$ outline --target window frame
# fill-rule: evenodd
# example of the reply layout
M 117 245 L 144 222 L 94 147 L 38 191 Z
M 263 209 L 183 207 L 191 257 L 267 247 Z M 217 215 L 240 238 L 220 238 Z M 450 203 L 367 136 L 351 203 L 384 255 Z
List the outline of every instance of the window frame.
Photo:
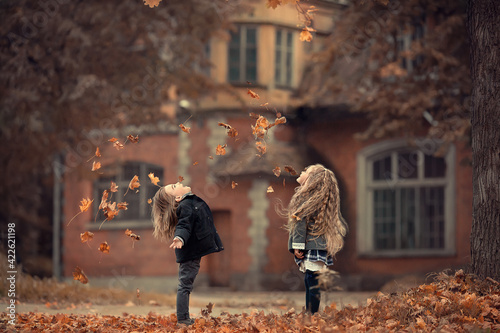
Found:
M 259 35 L 259 30 L 257 25 L 249 24 L 238 24 L 237 27 L 240 39 L 239 44 L 239 53 L 238 66 L 239 76 L 237 80 L 233 80 L 231 77 L 231 50 L 232 34 L 235 32 L 231 32 L 231 37 L 228 43 L 227 57 L 227 79 L 229 83 L 234 84 L 244 84 L 248 82 L 255 84 L 258 82 L 258 69 Z M 255 78 L 249 78 L 247 70 L 247 52 L 248 48 L 247 37 L 247 33 L 248 29 L 255 29 L 255 63 L 254 67 L 255 71 Z
M 447 256 L 454 255 L 456 251 L 455 230 L 455 147 L 451 144 L 443 157 L 446 164 L 446 171 L 444 177 L 440 178 L 410 180 L 406 179 L 395 181 L 404 181 L 404 186 L 399 185 L 397 188 L 409 187 L 414 189 L 418 186 L 444 186 L 444 248 L 436 249 L 401 249 L 379 250 L 375 249 L 375 227 L 373 210 L 374 189 L 391 188 L 395 184 L 383 186 L 380 182 L 387 183 L 387 180 L 376 181 L 372 180 L 373 161 L 385 154 L 397 154 L 403 151 L 416 151 L 422 158 L 425 154 L 430 155 L 440 147 L 441 142 L 430 139 L 415 139 L 416 147 L 410 147 L 405 139 L 396 139 L 380 142 L 364 148 L 357 155 L 357 229 L 357 250 L 359 256 L 368 257 L 395 257 L 440 256 Z M 391 157 L 392 171 L 397 165 Z M 424 172 L 422 168 L 417 169 L 421 177 Z M 424 163 L 423 159 L 419 158 L 419 164 Z M 397 171 L 390 173 L 397 175 Z
M 105 229 L 103 230 L 116 229 L 122 229 L 133 228 L 137 229 L 144 228 L 152 228 L 152 224 L 148 223 L 151 219 L 150 215 L 151 211 L 150 206 L 147 202 L 148 189 L 153 188 L 160 188 L 152 183 L 147 175 L 152 172 L 155 176 L 161 179 L 165 173 L 165 169 L 161 166 L 146 162 L 140 161 L 125 161 L 119 165 L 113 166 L 108 178 L 114 178 L 111 180 L 102 180 L 98 178 L 94 181 L 92 191 L 95 199 L 92 211 L 95 218 L 99 212 L 98 208 L 103 194 L 102 188 L 110 188 L 111 181 L 115 182 L 119 189 L 120 193 L 120 198 L 114 192 L 111 202 L 127 202 L 127 197 L 123 197 L 124 193 L 128 190 L 127 196 L 132 195 L 139 195 L 139 217 L 127 219 L 115 219 L 101 223 L 104 221 L 99 219 L 90 221 L 88 226 L 90 230 Z M 138 189 L 140 193 L 135 193 L 135 190 L 128 189 L 128 185 L 133 178 L 125 179 L 126 166 L 139 166 L 139 172 L 138 176 L 141 185 Z M 118 217 L 122 216 L 125 211 L 119 213 Z M 106 177 L 106 168 L 103 168 L 104 174 Z M 163 175 L 159 174 L 157 170 L 161 170 Z
M 275 31 L 275 58 L 274 62 L 275 70 L 274 76 L 275 86 L 280 87 L 284 87 L 289 88 L 293 86 L 294 72 L 293 70 L 294 66 L 294 30 L 278 27 L 277 27 Z M 281 40 L 281 44 L 278 44 L 278 33 L 282 34 Z M 279 62 L 278 62 L 277 52 L 280 51 L 281 58 Z M 289 36 L 291 39 L 291 45 L 289 46 L 287 45 Z M 278 78 L 278 68 L 280 70 L 280 74 Z M 289 60 L 289 67 L 287 60 Z

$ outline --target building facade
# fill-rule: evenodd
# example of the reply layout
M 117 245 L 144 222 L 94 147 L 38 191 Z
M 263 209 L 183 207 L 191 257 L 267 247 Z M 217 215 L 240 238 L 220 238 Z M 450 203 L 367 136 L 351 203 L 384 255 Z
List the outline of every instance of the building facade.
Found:
M 232 288 L 236 290 L 298 290 L 304 287 L 302 279 L 287 248 L 288 235 L 282 226 L 287 222 L 279 213 L 279 205 L 286 205 L 293 194 L 296 176 L 284 169 L 288 165 L 299 173 L 309 164 L 321 163 L 335 172 L 340 183 L 342 212 L 349 225 L 345 247 L 337 256 L 334 269 L 342 275 L 342 287 L 349 290 L 378 289 L 385 282 L 401 275 L 419 275 L 465 265 L 469 262 L 469 240 L 472 212 L 472 168 L 460 162 L 471 154 L 464 144 L 453 144 L 442 157 L 432 156 L 440 142 L 422 139 L 411 145 L 403 138 L 360 142 L 353 136 L 367 127 L 367 119 L 348 112 L 342 105 L 320 110 L 303 109 L 297 92 L 309 54 L 321 47 L 321 42 L 344 7 L 337 1 L 318 1 L 314 24 L 317 32 L 312 44 L 298 40 L 302 29 L 297 26 L 297 11 L 293 4 L 273 11 L 259 1 L 249 1 L 251 10 L 234 18 L 235 29 L 228 31 L 227 36 L 212 40 L 206 48 L 213 63 L 210 74 L 218 84 L 228 83 L 233 88 L 193 101 L 178 99 L 176 104 L 165 105 L 163 110 L 173 116 L 173 122 L 152 128 L 127 128 L 113 135 L 99 133 L 101 137 L 116 136 L 122 143 L 128 135 L 139 135 L 139 143 L 128 142 L 119 150 L 105 139 L 100 147 L 102 168 L 92 172 L 88 164 L 65 172 L 63 217 L 66 222 L 80 212 L 79 204 L 83 197 L 94 199 L 92 206 L 68 224 L 63 222 L 62 251 L 63 276 L 71 279 L 76 265 L 83 270 L 93 285 L 167 292 L 175 290 L 177 282 L 177 266 L 173 249 L 153 238 L 149 200 L 159 188 L 148 177 L 151 172 L 160 179 L 159 185 L 174 183 L 180 179 L 209 204 L 226 250 L 203 258 L 197 286 Z M 127 210 L 120 211 L 117 217 L 108 221 L 98 208 L 104 191 L 110 188 L 112 181 L 119 187 L 110 194 L 110 202 L 128 202 Z M 262 138 L 255 137 L 256 117 L 261 115 L 271 123 L 283 115 L 288 121 L 268 129 Z M 82 243 L 80 235 L 88 231 L 94 234 L 92 241 Z M 232 137 L 221 123 L 227 124 L 238 131 L 238 136 Z M 141 186 L 130 190 L 129 182 L 137 175 Z M 128 228 L 141 237 L 136 241 L 124 233 Z M 100 243 L 109 244 L 109 253 L 99 252 Z M 179 129 L 179 123 L 189 128 L 189 133 Z M 225 149 L 225 155 L 218 155 L 217 147 Z M 278 175 L 274 172 L 278 166 L 282 171 Z

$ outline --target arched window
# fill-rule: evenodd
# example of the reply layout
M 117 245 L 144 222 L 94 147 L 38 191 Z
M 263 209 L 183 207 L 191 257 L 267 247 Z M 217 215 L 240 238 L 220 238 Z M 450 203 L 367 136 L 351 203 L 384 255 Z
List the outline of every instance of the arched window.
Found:
M 421 255 L 448 255 L 455 252 L 454 189 L 454 163 L 455 156 L 454 147 L 450 146 L 446 154 L 440 158 L 433 155 L 440 144 L 430 140 L 416 140 L 416 146 L 408 146 L 405 140 L 386 141 L 363 149 L 358 155 L 358 170 L 357 209 L 358 213 L 357 230 L 358 252 L 363 255 L 390 256 Z
M 150 206 L 147 199 L 152 199 L 159 187 L 151 183 L 148 174 L 154 172 L 154 176 L 163 179 L 163 169 L 162 167 L 142 162 L 126 162 L 126 163 L 108 168 L 103 168 L 103 174 L 98 178 L 94 184 L 94 197 L 98 199 L 94 206 L 94 215 L 99 225 L 105 220 L 102 210 L 98 212 L 97 210 L 104 191 L 110 188 L 111 182 L 114 182 L 118 186 L 117 191 L 109 194 L 109 202 L 127 202 L 127 210 L 121 210 L 116 218 L 110 221 L 106 221 L 103 226 L 110 227 L 114 225 L 117 228 L 133 226 L 139 224 L 151 225 Z M 135 175 L 139 177 L 140 187 L 134 190 L 129 190 L 129 184 Z

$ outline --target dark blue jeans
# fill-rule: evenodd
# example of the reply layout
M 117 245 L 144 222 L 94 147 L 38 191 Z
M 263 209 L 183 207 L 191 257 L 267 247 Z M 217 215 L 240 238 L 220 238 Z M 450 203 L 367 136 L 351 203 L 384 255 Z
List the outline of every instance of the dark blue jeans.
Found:
M 320 290 L 318 282 L 318 278 L 317 273 L 306 269 L 305 276 L 306 302 L 306 310 L 313 314 L 318 312 L 321 298 Z
M 201 258 L 192 260 L 179 264 L 179 283 L 177 291 L 177 321 L 185 320 L 190 318 L 189 311 L 189 300 L 190 294 L 193 288 L 193 284 L 196 277 L 199 271 Z

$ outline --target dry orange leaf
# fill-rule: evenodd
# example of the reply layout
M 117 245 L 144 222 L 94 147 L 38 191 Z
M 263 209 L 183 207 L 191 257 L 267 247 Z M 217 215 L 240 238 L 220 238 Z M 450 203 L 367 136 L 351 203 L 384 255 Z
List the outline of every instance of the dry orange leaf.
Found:
M 81 212 L 84 212 L 88 210 L 90 206 L 93 201 L 88 198 L 87 199 L 83 198 L 85 199 L 82 199 L 79 207 Z
M 281 173 L 281 168 L 278 166 L 276 166 L 273 170 L 273 172 L 276 177 L 280 177 Z
M 209 159 L 213 160 L 214 159 L 213 156 L 209 156 Z
M 116 202 L 112 203 L 114 204 L 108 204 L 104 209 L 104 214 L 106 218 L 106 220 L 111 220 L 118 215 L 119 211 L 120 210 L 116 209 Z
M 92 240 L 92 239 L 94 235 L 92 232 L 88 231 L 85 232 L 80 234 L 81 242 L 84 243 L 89 241 Z
M 101 153 L 100 152 L 99 147 L 96 148 L 95 156 L 97 157 L 101 157 Z
M 99 162 L 94 161 L 92 167 L 91 171 L 95 171 L 101 168 L 101 163 Z
M 198 160 L 197 162 L 196 160 L 193 164 L 193 166 L 195 166 L 199 164 Z
M 189 134 L 190 133 L 190 129 L 192 128 L 188 127 L 187 127 L 182 124 L 179 125 L 179 126 L 182 130 L 183 131 Z
M 258 99 L 260 98 L 258 94 L 253 91 L 249 89 L 248 88 L 248 92 L 247 93 L 253 98 Z
M 288 165 L 284 167 L 285 171 L 289 172 L 292 175 L 297 175 L 297 173 L 292 166 L 288 166 Z
M 150 179 L 152 184 L 156 185 L 157 186 L 158 186 L 159 178 L 154 176 L 154 173 L 149 173 L 148 176 Z
M 147 5 L 151 8 L 158 6 L 161 1 L 162 0 L 144 0 L 145 5 Z
M 273 193 L 274 191 L 273 187 L 271 186 L 270 185 L 267 189 L 267 193 Z
M 311 42 L 313 38 L 312 34 L 310 32 L 307 28 L 304 28 L 301 32 L 299 37 L 300 41 L 304 41 Z
M 233 138 L 237 136 L 238 135 L 238 131 L 231 126 L 227 124 L 220 122 L 219 121 L 218 125 L 226 128 L 228 136 Z
M 267 149 L 265 143 L 258 141 L 256 143 L 256 147 L 260 154 L 260 156 L 264 155 L 266 153 Z
M 99 210 L 104 208 L 107 207 L 108 203 L 107 201 L 110 191 L 111 190 L 104 190 L 103 193 L 100 205 L 99 206 Z
M 88 279 L 81 268 L 78 266 L 76 266 L 73 272 L 73 279 L 79 281 L 84 284 L 88 283 Z
M 122 144 L 118 141 L 117 141 L 113 143 L 114 148 L 118 150 L 120 150 L 124 148 L 124 145 Z
M 225 155 L 226 153 L 225 146 L 226 148 L 227 144 L 221 145 L 219 144 L 216 148 L 216 155 Z
M 134 239 L 135 240 L 140 240 L 140 236 L 132 232 L 132 231 L 128 229 L 125 231 L 125 235 L 126 235 Z
M 129 188 L 132 190 L 136 189 L 136 188 L 140 187 L 140 184 L 139 179 L 137 175 L 134 175 L 134 176 L 130 182 L 129 184 Z
M 179 176 L 178 179 L 179 182 L 181 182 L 185 179 L 181 176 Z
M 235 189 L 238 184 L 239 183 L 237 183 L 234 181 L 233 180 L 231 185 L 232 189 Z
M 147 203 L 151 205 L 152 204 L 152 200 L 150 197 L 147 201 Z
M 110 248 L 110 247 L 106 241 L 102 243 L 101 243 L 98 249 L 100 251 L 103 253 L 109 254 Z
M 115 182 L 111 182 L 110 189 L 111 192 L 117 192 L 118 188 L 118 187 Z
M 119 141 L 118 140 L 118 139 L 114 137 L 112 137 L 112 138 L 107 141 L 114 143 Z
M 132 135 L 128 135 L 127 138 L 127 140 L 133 143 L 138 143 L 139 139 L 139 136 L 135 136 L 135 137 Z
M 120 202 L 122 203 L 117 203 L 116 208 L 119 210 L 127 210 L 128 208 L 128 203 L 126 202 Z

